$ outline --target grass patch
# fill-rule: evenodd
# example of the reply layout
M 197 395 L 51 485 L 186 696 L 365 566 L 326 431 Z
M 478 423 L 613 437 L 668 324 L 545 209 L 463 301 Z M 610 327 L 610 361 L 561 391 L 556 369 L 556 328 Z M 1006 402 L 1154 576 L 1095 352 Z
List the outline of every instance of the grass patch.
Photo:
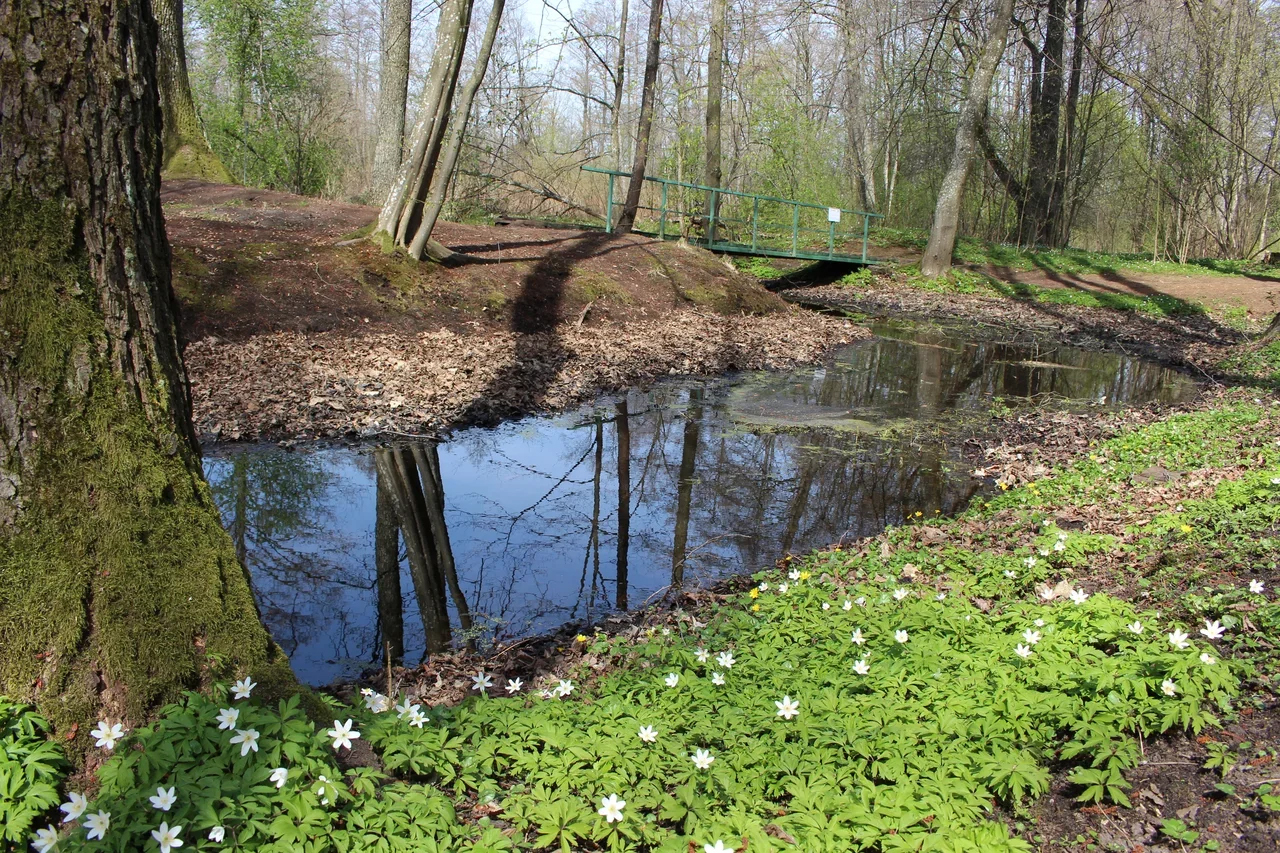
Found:
M 1276 341 L 1264 346 L 1245 345 L 1237 348 L 1231 355 L 1218 365 L 1219 369 L 1226 373 L 1280 389 L 1280 341 Z
M 534 849 L 637 851 L 738 850 L 1025 851 L 1031 846 L 1008 832 L 1008 815 L 1024 816 L 1060 771 L 1079 802 L 1129 804 L 1127 773 L 1140 762 L 1138 738 L 1210 729 L 1237 711 L 1240 678 L 1253 672 L 1258 643 L 1241 616 L 1244 603 L 1255 626 L 1280 626 L 1280 604 L 1222 578 L 1249 579 L 1265 538 L 1280 525 L 1280 450 L 1273 441 L 1280 409 L 1235 403 L 1124 433 L 1049 480 L 1007 490 L 952 521 L 916 518 L 855 550 L 830 549 L 756 575 L 692 614 L 676 614 L 664 628 L 580 637 L 580 669 L 536 684 L 498 683 L 478 672 L 476 697 L 456 707 L 423 708 L 370 693 L 356 708 L 333 702 L 334 730 L 316 730 L 291 699 L 279 705 L 189 694 L 151 726 L 128 735 L 99 773 L 102 786 L 89 810 L 111 812 L 111 831 L 142 838 L 164 818 L 194 841 L 221 827 L 228 844 L 243 849 L 513 850 Z M 1159 613 L 1098 590 L 1108 571 L 1135 577 L 1166 552 L 1179 567 L 1212 553 L 1215 585 L 1208 589 L 1170 573 Z M 1155 459 L 1173 471 L 1230 470 L 1215 487 L 1178 502 L 1144 494 L 1133 481 Z M 334 751 L 348 725 L 381 756 L 381 769 L 338 770 Z M 1055 521 L 1100 507 L 1128 521 L 1098 529 L 1060 528 Z M 177 804 L 162 816 L 147 803 L 157 786 L 177 788 Z M 1201 637 L 1202 619 L 1226 630 L 1221 639 Z M 65 828 L 78 843 L 85 829 Z

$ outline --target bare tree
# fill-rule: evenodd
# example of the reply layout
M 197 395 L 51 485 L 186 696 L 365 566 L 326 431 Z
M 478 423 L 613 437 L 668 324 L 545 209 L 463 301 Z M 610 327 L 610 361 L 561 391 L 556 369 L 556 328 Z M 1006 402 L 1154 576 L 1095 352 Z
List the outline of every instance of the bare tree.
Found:
M 993 76 L 1004 50 L 1013 12 L 1014 0 L 999 0 L 990 27 L 986 42 L 976 62 L 969 84 L 968 92 L 958 117 L 951 163 L 940 189 L 929 239 L 921 264 L 921 271 L 924 276 L 935 277 L 950 270 L 955 243 L 964 188 L 977 145 L 977 126 L 986 110 Z
M 375 122 L 376 142 L 370 191 L 374 197 L 385 197 L 395 179 L 402 159 L 406 117 L 406 105 L 409 75 L 412 0 L 382 0 L 381 56 L 377 110 Z
M 660 58 L 663 0 L 651 0 L 646 58 L 642 89 L 641 107 L 639 116 L 634 160 L 627 195 L 620 214 L 616 229 L 620 233 L 628 233 L 632 230 L 639 206 L 640 196 L 647 165 L 648 151 L 653 128 L 654 98 Z

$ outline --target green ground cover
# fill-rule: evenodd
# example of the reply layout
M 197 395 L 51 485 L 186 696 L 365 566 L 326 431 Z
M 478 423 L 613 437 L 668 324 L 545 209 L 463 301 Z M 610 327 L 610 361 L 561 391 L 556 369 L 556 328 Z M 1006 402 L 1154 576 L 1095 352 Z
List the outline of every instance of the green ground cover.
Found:
M 1127 771 L 1139 763 L 1141 741 L 1164 733 L 1212 729 L 1239 712 L 1242 682 L 1276 671 L 1258 632 L 1280 629 L 1280 603 L 1255 582 L 1280 526 L 1280 449 L 1274 440 L 1280 408 L 1234 402 L 1127 432 L 1049 479 L 999 492 L 955 520 L 917 519 L 853 550 L 823 550 L 731 585 L 725 595 L 696 612 L 672 614 L 644 632 L 585 637 L 580 669 L 523 685 L 476 674 L 477 693 L 459 706 L 430 708 L 370 693 L 354 708 L 326 698 L 333 724 L 309 721 L 294 699 L 271 707 L 220 686 L 170 706 L 148 727 L 115 736 L 107 720 L 94 736 L 111 747 L 92 793 L 69 790 L 62 765 L 32 716 L 1 705 L 0 814 L 6 816 L 5 849 L 22 848 L 37 830 L 36 849 L 89 850 L 185 850 L 610 850 L 1015 851 L 1031 847 L 1009 830 L 1062 772 L 1080 802 L 1128 804 Z M 1148 500 L 1134 478 L 1152 461 L 1212 481 L 1211 487 L 1166 506 Z M 1089 530 L 1067 519 L 1101 507 L 1120 521 Z M 1140 604 L 1102 590 L 1147 591 Z M 1253 631 L 1240 620 L 1240 603 L 1249 605 Z

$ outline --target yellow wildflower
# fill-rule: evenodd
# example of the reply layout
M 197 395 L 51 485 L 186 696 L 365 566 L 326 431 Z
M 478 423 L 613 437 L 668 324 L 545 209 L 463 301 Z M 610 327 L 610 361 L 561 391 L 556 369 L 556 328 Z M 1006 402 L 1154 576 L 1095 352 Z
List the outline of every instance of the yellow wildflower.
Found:
M 1181 525 L 1180 530 L 1184 533 L 1188 533 L 1192 532 L 1192 527 L 1188 524 L 1185 523 Z
M 749 593 L 749 598 L 755 599 L 759 597 L 760 593 L 759 588 L 752 588 Z
M 576 636 L 575 640 L 580 643 L 584 643 L 588 641 L 589 638 L 584 634 L 581 633 Z
M 799 578 L 801 580 L 808 580 L 811 576 L 811 572 L 806 570 L 801 572 Z
M 752 612 L 759 612 L 760 608 L 760 607 L 759 603 L 755 603 L 750 608 Z

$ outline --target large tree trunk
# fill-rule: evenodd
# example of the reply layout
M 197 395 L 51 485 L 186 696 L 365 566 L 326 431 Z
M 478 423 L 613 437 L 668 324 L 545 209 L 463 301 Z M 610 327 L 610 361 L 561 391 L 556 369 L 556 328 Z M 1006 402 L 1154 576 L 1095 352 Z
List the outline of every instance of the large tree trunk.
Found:
M 986 43 L 973 71 L 966 98 L 957 121 L 955 145 L 950 166 L 941 186 L 928 242 L 921 264 L 921 275 L 933 277 L 946 273 L 951 267 L 965 182 L 977 145 L 977 128 L 986 110 L 994 72 L 1004 51 L 1013 11 L 1013 0 L 999 0 Z
M 647 155 L 651 136 L 654 107 L 654 94 L 659 67 L 661 39 L 661 27 L 663 0 L 651 0 L 646 61 L 642 85 L 642 95 L 633 166 L 627 194 L 616 228 L 619 233 L 628 233 L 632 230 L 639 207 L 640 196 L 647 163 Z
M 383 0 L 378 100 L 375 120 L 377 134 L 370 192 L 374 198 L 385 198 L 396 178 L 402 159 L 406 117 L 406 107 L 409 73 L 412 0 Z
M 159 27 L 158 74 L 163 121 L 163 171 L 167 177 L 178 178 L 195 177 L 222 183 L 232 183 L 231 176 L 209 145 L 203 133 L 191 91 L 185 53 L 183 18 L 183 0 L 154 0 L 153 7 Z
M 616 403 L 617 476 L 618 520 L 616 551 L 616 606 L 620 611 L 628 608 L 628 590 L 629 534 L 631 510 L 631 499 L 630 459 L 631 451 L 628 404 L 625 399 Z
M 400 579 L 399 546 L 399 529 L 392 486 L 379 465 L 376 473 L 375 534 L 375 560 L 377 609 L 384 642 L 389 645 L 389 657 L 394 664 L 402 661 L 404 652 L 403 629 L 403 603 Z
M 204 480 L 190 413 L 159 194 L 161 152 L 159 96 L 155 85 L 158 29 L 147 0 L 12 0 L 0 18 L 0 75 L 0 335 L 0 588 L 0 693 L 35 701 L 60 729 L 78 721 L 83 745 L 90 720 L 103 716 L 137 722 L 162 703 L 229 671 L 251 674 L 266 686 L 292 684 L 288 666 L 261 624 L 248 583 Z

